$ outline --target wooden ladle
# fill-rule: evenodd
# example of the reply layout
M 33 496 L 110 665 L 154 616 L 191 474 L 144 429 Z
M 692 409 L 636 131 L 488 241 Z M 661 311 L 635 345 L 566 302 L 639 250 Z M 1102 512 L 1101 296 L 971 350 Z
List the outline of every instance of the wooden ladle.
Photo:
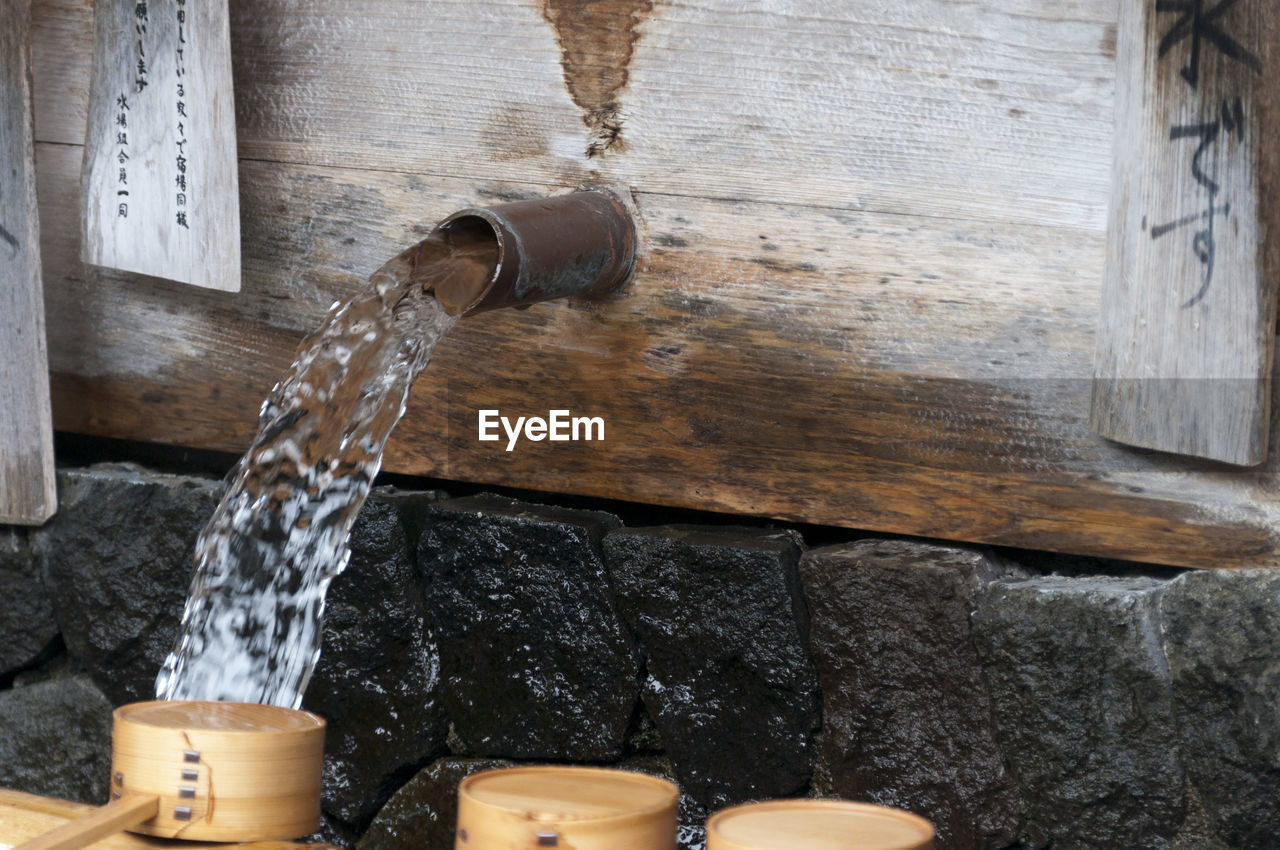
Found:
M 324 720 L 308 712 L 254 704 L 194 701 L 157 701 L 125 705 L 114 711 L 110 803 L 17 846 L 13 850 L 75 850 L 122 830 L 169 838 L 227 842 L 286 840 L 313 832 L 318 826 L 324 733 Z

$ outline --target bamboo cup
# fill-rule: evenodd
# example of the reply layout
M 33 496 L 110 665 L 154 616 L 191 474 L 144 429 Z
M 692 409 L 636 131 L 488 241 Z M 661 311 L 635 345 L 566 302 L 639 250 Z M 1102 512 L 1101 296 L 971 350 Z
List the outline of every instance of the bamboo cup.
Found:
M 801 799 L 768 801 L 724 809 L 712 815 L 707 824 L 707 850 L 933 850 L 934 828 L 925 818 L 897 809 L 850 801 Z
M 254 704 L 193 701 L 156 701 L 125 705 L 115 711 L 113 719 L 112 796 L 153 795 L 159 800 L 157 816 L 128 829 L 144 834 L 197 840 L 254 841 L 294 838 L 314 831 L 319 823 L 321 774 L 325 725 L 323 719 L 304 711 Z
M 227 842 L 287 840 L 313 832 L 319 824 L 321 775 L 325 725 L 323 719 L 306 712 L 266 705 L 197 701 L 152 701 L 121 706 L 113 714 L 111 803 L 18 846 L 15 850 L 75 850 L 121 830 L 168 838 Z
M 578 850 L 675 850 L 678 788 L 671 782 L 644 774 L 611 769 L 566 767 L 529 767 L 488 771 L 472 775 L 460 782 L 455 850 L 532 850 L 550 847 Z

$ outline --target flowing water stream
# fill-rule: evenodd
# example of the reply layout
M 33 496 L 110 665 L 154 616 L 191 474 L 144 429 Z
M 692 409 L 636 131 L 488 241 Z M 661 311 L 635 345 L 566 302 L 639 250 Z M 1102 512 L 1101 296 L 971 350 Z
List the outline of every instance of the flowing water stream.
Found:
M 385 443 L 404 411 L 411 385 L 429 361 L 437 341 L 456 321 L 430 293 L 437 286 L 487 280 L 494 272 L 498 251 L 493 241 L 434 235 L 390 260 L 371 277 L 366 291 L 334 307 L 323 326 L 303 342 L 295 362 L 261 407 L 259 434 L 230 475 L 226 493 L 197 540 L 194 575 L 178 638 L 156 681 L 158 698 L 226 700 L 298 707 L 319 654 L 324 597 L 330 581 L 347 565 L 347 537 L 380 466 Z

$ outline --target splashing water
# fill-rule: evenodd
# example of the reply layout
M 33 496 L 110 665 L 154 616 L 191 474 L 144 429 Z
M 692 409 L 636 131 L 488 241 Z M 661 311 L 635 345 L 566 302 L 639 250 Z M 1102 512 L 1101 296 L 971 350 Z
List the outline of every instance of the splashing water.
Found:
M 483 281 L 492 276 L 496 263 L 496 243 L 435 234 L 389 261 L 370 278 L 368 290 L 333 308 L 324 325 L 302 343 L 295 362 L 261 407 L 259 435 L 229 477 L 229 487 L 196 543 L 195 570 L 178 637 L 155 682 L 158 698 L 224 700 L 298 707 L 319 655 L 325 593 L 332 578 L 342 571 L 349 557 L 347 537 L 380 466 L 385 443 L 404 411 L 412 382 L 427 365 L 437 341 L 455 322 L 430 292 L 450 281 Z

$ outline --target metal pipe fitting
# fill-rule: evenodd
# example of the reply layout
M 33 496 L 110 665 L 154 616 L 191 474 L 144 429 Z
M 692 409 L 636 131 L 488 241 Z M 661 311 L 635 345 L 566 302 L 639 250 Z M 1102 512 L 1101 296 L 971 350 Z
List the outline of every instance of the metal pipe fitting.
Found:
M 441 222 L 433 233 L 452 241 L 496 240 L 497 262 L 492 276 L 482 282 L 461 280 L 445 282 L 435 287 L 435 296 L 451 314 L 472 314 L 507 306 L 526 306 L 536 302 L 571 296 L 587 300 L 600 300 L 619 288 L 632 275 L 636 252 L 636 228 L 623 202 L 607 191 L 593 189 L 545 198 L 458 211 Z

